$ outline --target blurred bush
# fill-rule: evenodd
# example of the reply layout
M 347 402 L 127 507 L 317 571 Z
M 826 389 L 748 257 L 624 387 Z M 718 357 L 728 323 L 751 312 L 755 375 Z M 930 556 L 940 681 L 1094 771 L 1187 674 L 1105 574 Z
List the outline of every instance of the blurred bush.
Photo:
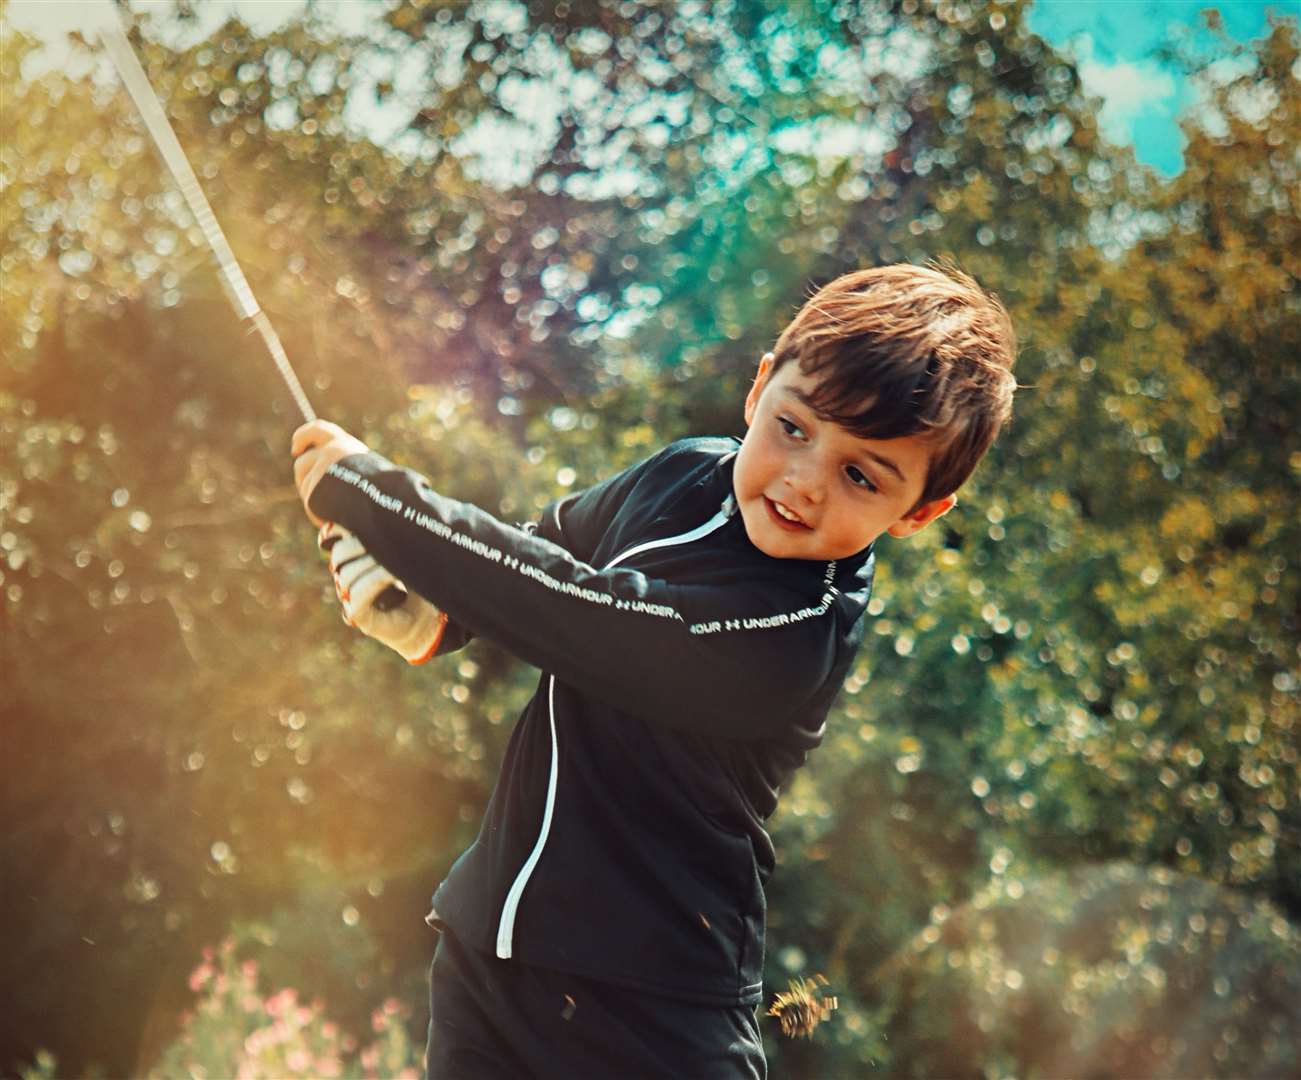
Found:
M 1297 516 L 1301 379 L 1298 31 L 1282 19 L 1261 42 L 1186 60 L 1206 92 L 1180 177 L 1164 183 L 1101 138 L 1075 68 L 1025 27 L 1025 4 L 432 2 L 376 7 L 379 28 L 349 37 L 318 10 L 263 36 L 234 21 L 186 42 L 184 14 L 147 19 L 138 47 L 231 239 L 319 409 L 440 487 L 514 522 L 685 434 L 741 433 L 740 403 L 758 360 L 810 288 L 859 265 L 950 255 L 1009 303 L 1022 340 L 1016 419 L 941 526 L 883 550 L 867 641 L 811 765 L 795 778 L 773 823 L 783 863 L 771 889 L 769 983 L 825 971 L 841 1007 L 810 1042 L 770 1042 L 774 1070 L 789 1076 L 1050 1076 L 1060 1069 L 1146 1075 L 1286 1075 L 1297 1068 L 1296 928 L 1301 915 Z M 345 631 L 288 479 L 289 400 L 220 295 L 208 257 L 123 95 L 88 71 L 30 74 L 35 43 L 7 29 L 0 44 L 0 650 L 7 771 L 0 842 L 10 905 L 0 1059 L 73 1074 L 182 1068 L 182 1038 L 200 1040 L 205 1068 L 231 1068 L 269 1015 L 233 1001 L 243 973 L 216 956 L 206 1003 L 178 1034 L 193 955 L 234 928 L 257 926 L 271 983 L 329 1001 L 337 1030 L 314 1007 L 259 1067 L 290 1069 L 289 1052 L 365 1070 L 337 1033 L 364 1030 L 376 1000 L 422 1003 L 431 939 L 421 919 L 430 890 L 474 831 L 504 744 L 537 676 L 483 641 L 418 673 Z M 350 122 L 358 99 L 406 110 L 397 141 L 378 147 Z

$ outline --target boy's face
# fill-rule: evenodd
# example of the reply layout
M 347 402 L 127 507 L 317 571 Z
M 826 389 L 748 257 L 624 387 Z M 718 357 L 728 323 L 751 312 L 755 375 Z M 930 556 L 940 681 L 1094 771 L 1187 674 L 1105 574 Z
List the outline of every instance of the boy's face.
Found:
M 930 452 L 920 435 L 884 440 L 861 439 L 832 421 L 821 419 L 799 396 L 816 388 L 818 380 L 803 373 L 793 360 L 773 375 L 771 352 L 764 357 L 745 403 L 745 418 L 749 429 L 734 464 L 733 489 L 750 541 L 770 557 L 821 560 L 840 559 L 858 553 L 885 531 L 896 537 L 908 536 L 945 513 L 957 502 L 953 494 L 909 512 L 922 492 Z

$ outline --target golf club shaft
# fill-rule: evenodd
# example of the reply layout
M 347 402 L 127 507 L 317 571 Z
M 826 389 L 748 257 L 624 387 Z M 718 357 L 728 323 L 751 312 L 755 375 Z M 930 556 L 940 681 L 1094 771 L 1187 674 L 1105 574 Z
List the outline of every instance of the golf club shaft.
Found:
M 185 199 L 217 262 L 230 299 L 240 317 L 251 322 L 260 335 L 305 421 L 316 420 L 316 415 L 291 365 L 281 342 L 265 313 L 260 307 L 163 109 L 114 12 L 111 19 L 106 19 L 101 30 L 101 41 L 133 101 L 163 160 Z
M 101 41 L 133 101 L 163 160 L 185 199 L 217 262 L 228 295 L 240 318 L 253 322 L 306 422 L 317 418 L 275 330 L 259 304 L 220 226 L 166 115 L 114 11 L 101 28 Z M 387 588 L 375 601 L 377 610 L 388 611 L 400 606 L 406 597 L 405 587 L 398 583 Z

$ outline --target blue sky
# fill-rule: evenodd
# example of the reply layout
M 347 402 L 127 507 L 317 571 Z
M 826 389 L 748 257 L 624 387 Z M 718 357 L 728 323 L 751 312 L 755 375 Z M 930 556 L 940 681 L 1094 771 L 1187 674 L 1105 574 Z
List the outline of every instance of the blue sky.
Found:
M 1197 102 L 1197 90 L 1179 71 L 1156 60 L 1155 49 L 1188 34 L 1203 50 L 1216 48 L 1214 38 L 1202 29 L 1201 9 L 1214 5 L 1220 11 L 1226 31 L 1235 41 L 1246 43 L 1268 32 L 1267 12 L 1301 16 L 1301 0 L 1219 0 L 1038 0 L 1028 17 L 1031 29 L 1074 58 L 1087 91 L 1103 99 L 1099 122 L 1110 141 L 1132 145 L 1138 159 L 1169 177 L 1183 170 L 1182 137 L 1176 121 L 1182 112 Z M 48 66 L 58 66 L 69 51 L 56 41 L 66 30 L 83 22 L 105 0 L 10 0 L 5 17 L 16 26 L 38 32 L 51 43 Z M 270 30 L 303 10 L 305 0 L 206 0 L 197 7 L 201 16 L 193 30 L 196 37 L 210 31 L 232 9 L 256 29 Z M 385 5 L 354 0 L 335 0 L 326 8 L 348 29 L 360 33 Z M 383 117 L 373 112 L 365 117 L 365 128 L 378 138 L 404 127 L 407 116 Z M 133 0 L 136 11 L 165 11 L 174 6 L 164 0 Z
M 1177 70 L 1163 65 L 1153 57 L 1154 50 L 1189 32 L 1203 49 L 1214 47 L 1215 38 L 1204 31 L 1200 10 L 1213 6 L 1220 11 L 1227 34 L 1243 44 L 1268 33 L 1267 11 L 1294 16 L 1301 15 L 1301 0 L 1269 4 L 1258 0 L 1123 0 L 1037 0 L 1028 23 L 1037 34 L 1073 56 L 1087 91 L 1105 99 L 1100 119 L 1103 132 L 1112 141 L 1133 145 L 1137 158 L 1169 177 L 1183 170 L 1183 139 L 1176 122 L 1181 112 L 1196 101 L 1196 90 Z

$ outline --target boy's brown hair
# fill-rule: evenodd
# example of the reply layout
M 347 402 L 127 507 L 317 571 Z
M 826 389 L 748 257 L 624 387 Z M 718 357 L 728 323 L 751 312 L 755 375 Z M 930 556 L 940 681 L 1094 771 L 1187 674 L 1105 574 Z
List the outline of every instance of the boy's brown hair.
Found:
M 811 402 L 821 417 L 839 424 L 858 437 L 882 440 L 922 434 L 933 444 L 922 494 L 914 508 L 954 492 L 967 480 L 1011 414 L 1016 344 L 1012 322 L 998 298 L 952 264 L 932 263 L 924 267 L 901 263 L 847 273 L 819 289 L 801 308 L 773 346 L 773 373 L 793 359 L 805 374 L 821 376 Z

